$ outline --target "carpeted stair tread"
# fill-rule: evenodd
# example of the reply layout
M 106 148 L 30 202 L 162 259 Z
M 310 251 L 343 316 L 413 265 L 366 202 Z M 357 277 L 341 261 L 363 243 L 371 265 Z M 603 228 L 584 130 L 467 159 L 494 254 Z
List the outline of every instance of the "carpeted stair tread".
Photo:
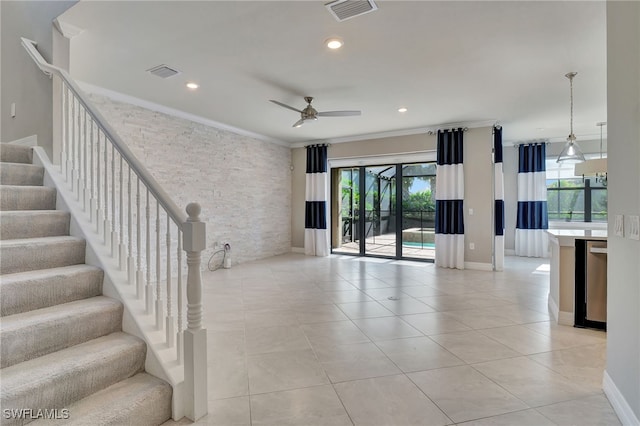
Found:
M 8 163 L 2 162 L 4 163 L 0 163 L 0 184 L 4 185 L 37 186 L 43 185 L 44 169 L 43 167 L 30 164 Z
M 0 211 L 0 239 L 5 240 L 27 238 L 33 238 L 55 236 L 63 236 L 69 234 L 70 220 L 70 213 L 56 210 L 26 210 L 24 211 Z
M 92 394 L 143 371 L 146 353 L 146 344 L 137 337 L 121 332 L 117 332 L 56 352 L 2 369 L 2 380 L 0 384 L 1 403 L 2 409 L 33 408 L 63 408 Z M 3 425 L 12 425 L 19 424 L 20 420 L 3 420 Z
M 0 210 L 6 211 L 19 210 L 52 210 L 56 209 L 56 188 L 37 186 L 5 185 L 0 185 Z
M 102 294 L 103 271 L 99 268 L 83 264 L 22 272 L 2 275 L 0 282 L 0 316 L 7 316 L 83 299 L 97 296 Z
M 162 424 L 171 417 L 171 407 L 172 389 L 167 383 L 146 373 L 141 373 L 113 385 L 68 406 L 69 414 L 69 419 L 64 421 L 66 426 L 105 425 L 122 425 L 149 426 Z M 39 420 L 33 423 L 34 426 L 45 426 L 59 424 L 61 420 Z
M 22 163 L 31 164 L 33 157 L 33 151 L 32 147 L 12 144 L 4 143 L 0 143 L 0 162 Z
M 5 240 L 0 241 L 0 273 L 5 274 L 66 266 L 84 263 L 85 259 L 85 240 L 70 236 L 51 237 Z
M 3 368 L 79 344 L 121 330 L 123 306 L 118 300 L 103 296 L 98 296 L 91 298 L 67 303 L 4 317 L 0 319 L 2 330 L 0 337 L 0 367 Z
M 33 165 L 34 152 L 31 147 L 0 143 L 0 368 L 0 405 L 2 411 L 27 409 L 38 410 L 69 409 L 70 419 L 38 420 L 33 424 L 114 425 L 161 425 L 171 417 L 172 403 L 172 389 L 169 384 L 144 372 L 147 347 L 145 341 L 121 331 L 124 306 L 120 301 L 102 295 L 104 272 L 99 268 L 85 264 L 86 241 L 69 235 L 71 214 L 56 210 L 57 189 L 43 186 L 45 173 L 44 167 Z M 3 415 L 0 423 L 5 426 L 30 424 L 31 419 L 13 419 Z

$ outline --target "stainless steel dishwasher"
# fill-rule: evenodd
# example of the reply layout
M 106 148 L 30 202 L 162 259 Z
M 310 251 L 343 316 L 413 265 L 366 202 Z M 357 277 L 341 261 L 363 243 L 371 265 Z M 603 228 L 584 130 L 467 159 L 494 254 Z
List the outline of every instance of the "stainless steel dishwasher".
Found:
M 606 329 L 607 313 L 607 242 L 592 240 L 576 240 L 576 275 L 575 326 Z

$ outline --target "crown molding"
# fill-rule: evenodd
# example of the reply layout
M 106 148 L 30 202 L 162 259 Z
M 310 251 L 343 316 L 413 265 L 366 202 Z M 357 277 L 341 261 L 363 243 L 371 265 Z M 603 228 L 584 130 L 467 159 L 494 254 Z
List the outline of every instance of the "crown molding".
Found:
M 89 94 L 101 95 L 113 100 L 133 105 L 153 111 L 162 113 L 171 116 L 187 120 L 243 136 L 289 148 L 291 148 L 290 144 L 267 136 L 228 125 L 194 114 L 142 99 L 81 81 L 76 81 L 82 90 Z

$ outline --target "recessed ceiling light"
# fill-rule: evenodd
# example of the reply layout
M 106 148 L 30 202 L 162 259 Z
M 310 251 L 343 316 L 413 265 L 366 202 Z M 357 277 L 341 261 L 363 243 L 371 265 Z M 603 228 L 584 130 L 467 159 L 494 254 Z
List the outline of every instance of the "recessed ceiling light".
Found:
M 405 107 L 400 107 L 399 109 L 398 107 L 398 112 L 403 113 L 407 112 L 409 110 Z
M 335 50 L 340 48 L 344 45 L 344 41 L 341 38 L 335 37 L 326 40 L 325 43 L 327 47 L 333 50 Z
M 543 131 L 546 129 L 544 128 L 540 127 L 536 129 L 539 131 Z
M 197 83 L 193 82 L 187 82 L 186 85 L 186 87 L 192 90 L 198 89 L 199 87 L 199 85 Z

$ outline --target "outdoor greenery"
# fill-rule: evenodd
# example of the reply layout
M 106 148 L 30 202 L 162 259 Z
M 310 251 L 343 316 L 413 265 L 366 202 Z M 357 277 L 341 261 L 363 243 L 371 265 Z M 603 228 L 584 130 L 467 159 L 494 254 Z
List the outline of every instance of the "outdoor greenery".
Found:
M 435 194 L 429 189 L 415 192 L 411 192 L 410 189 L 416 179 L 422 180 L 433 184 L 434 176 L 418 176 L 416 177 L 407 177 L 403 178 L 403 195 L 402 206 L 405 216 L 419 218 L 421 217 L 421 212 L 435 212 Z M 347 178 L 343 175 L 341 184 L 342 188 L 342 217 L 348 217 L 355 213 L 351 211 L 352 201 L 354 206 L 359 206 L 361 201 L 357 180 L 355 182 Z M 394 190 L 389 198 L 387 191 L 392 187 L 384 186 L 385 191 L 382 197 L 382 203 L 381 210 L 386 211 L 395 211 L 396 195 Z M 371 190 L 365 201 L 365 210 L 377 216 L 375 209 L 378 204 L 379 194 L 375 191 Z
M 547 199 L 548 219 L 554 221 L 585 221 L 585 207 L 591 208 L 591 221 L 607 221 L 607 193 L 605 188 L 601 187 L 590 187 L 589 189 L 591 196 L 591 206 L 585 206 L 585 185 L 582 179 L 556 179 L 547 181 Z
M 411 212 L 428 211 L 435 211 L 435 201 L 432 195 L 432 191 L 428 189 L 422 191 L 408 194 L 407 196 L 403 197 L 402 206 L 405 213 Z

